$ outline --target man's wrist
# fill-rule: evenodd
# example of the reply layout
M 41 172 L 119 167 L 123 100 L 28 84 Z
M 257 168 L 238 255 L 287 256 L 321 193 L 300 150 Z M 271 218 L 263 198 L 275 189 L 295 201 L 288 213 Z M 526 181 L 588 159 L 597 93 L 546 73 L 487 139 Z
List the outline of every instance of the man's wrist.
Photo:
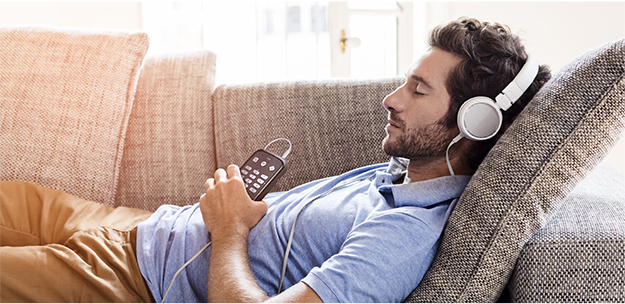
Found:
M 243 225 L 238 225 L 238 227 L 230 225 L 226 228 L 222 229 L 217 229 L 211 233 L 211 241 L 213 245 L 222 243 L 223 242 L 230 242 L 234 241 L 241 240 L 247 241 L 249 234 L 249 229 Z

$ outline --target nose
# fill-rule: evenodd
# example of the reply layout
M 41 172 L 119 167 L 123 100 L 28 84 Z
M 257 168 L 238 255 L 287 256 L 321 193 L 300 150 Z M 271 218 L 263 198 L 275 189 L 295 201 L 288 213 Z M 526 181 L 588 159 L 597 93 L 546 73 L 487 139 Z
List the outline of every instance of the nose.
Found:
M 404 109 L 401 103 L 401 97 L 400 99 L 401 90 L 403 86 L 400 86 L 394 91 L 385 97 L 383 101 L 383 104 L 386 110 L 390 112 L 400 112 Z

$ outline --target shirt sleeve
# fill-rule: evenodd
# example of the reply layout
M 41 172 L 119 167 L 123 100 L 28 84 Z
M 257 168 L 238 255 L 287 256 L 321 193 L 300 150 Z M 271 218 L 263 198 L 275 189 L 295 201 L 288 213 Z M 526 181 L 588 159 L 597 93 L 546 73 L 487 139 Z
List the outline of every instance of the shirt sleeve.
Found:
M 384 212 L 363 222 L 351 231 L 339 252 L 326 261 L 319 267 L 315 267 L 302 281 L 312 288 L 324 302 L 402 302 L 418 284 L 433 260 L 448 213 L 449 204 L 439 204 L 430 208 L 405 207 Z

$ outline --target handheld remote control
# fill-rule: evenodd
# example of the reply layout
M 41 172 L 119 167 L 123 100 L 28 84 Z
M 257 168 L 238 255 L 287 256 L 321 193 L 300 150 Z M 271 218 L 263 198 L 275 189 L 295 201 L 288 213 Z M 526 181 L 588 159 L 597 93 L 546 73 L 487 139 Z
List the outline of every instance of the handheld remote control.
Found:
M 242 178 L 248 194 L 252 200 L 258 201 L 262 200 L 265 196 L 275 184 L 280 177 L 284 174 L 288 167 L 288 163 L 282 158 L 270 152 L 261 149 L 254 152 L 250 158 L 240 168 Z

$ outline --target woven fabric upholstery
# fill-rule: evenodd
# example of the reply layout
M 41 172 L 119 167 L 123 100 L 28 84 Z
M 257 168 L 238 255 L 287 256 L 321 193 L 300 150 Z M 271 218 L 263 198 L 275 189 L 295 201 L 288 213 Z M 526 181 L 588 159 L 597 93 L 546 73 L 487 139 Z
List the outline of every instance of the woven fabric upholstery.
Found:
M 421 302 L 489 302 L 497 300 L 511 274 L 520 251 L 532 234 L 542 226 L 562 200 L 574 187 L 602 158 L 618 140 L 625 121 L 625 85 L 624 74 L 625 41 L 621 40 L 590 50 L 561 69 L 537 95 L 488 155 L 470 182 L 450 218 L 444 234 L 438 255 L 420 284 L 407 300 Z
M 162 204 L 174 204 L 181 205 L 195 203 L 205 190 L 204 181 L 213 174 L 215 161 L 211 96 L 214 86 L 216 57 L 214 53 L 204 50 L 152 55 L 146 57 L 139 79 L 135 100 L 128 128 L 116 204 L 149 210 L 154 210 Z
M 0 34 L 0 179 L 28 181 L 67 192 L 80 197 L 109 205 L 113 204 L 120 166 L 125 133 L 141 64 L 149 43 L 146 33 L 89 31 L 60 28 L 32 27 L 2 27 Z
M 391 78 L 383 80 L 340 80 L 312 82 L 293 82 L 222 86 L 217 88 L 213 96 L 215 107 L 215 129 L 217 165 L 223 168 L 233 163 L 240 165 L 256 150 L 264 148 L 271 140 L 281 137 L 287 138 L 292 142 L 293 150 L 287 158 L 290 167 L 275 187 L 275 191 L 286 190 L 309 181 L 342 173 L 361 166 L 388 161 L 388 156 L 382 151 L 382 141 L 385 135 L 384 127 L 387 122 L 387 114 L 382 104 L 383 98 L 402 83 L 403 78 Z M 267 149 L 280 155 L 289 147 L 285 142 L 276 142 Z
M 511 302 L 625 302 L 625 294 L 625 203 L 622 198 L 625 191 L 625 175 L 612 167 L 601 165 L 585 178 L 562 203 L 545 226 L 532 236 L 521 252 L 509 284 Z

